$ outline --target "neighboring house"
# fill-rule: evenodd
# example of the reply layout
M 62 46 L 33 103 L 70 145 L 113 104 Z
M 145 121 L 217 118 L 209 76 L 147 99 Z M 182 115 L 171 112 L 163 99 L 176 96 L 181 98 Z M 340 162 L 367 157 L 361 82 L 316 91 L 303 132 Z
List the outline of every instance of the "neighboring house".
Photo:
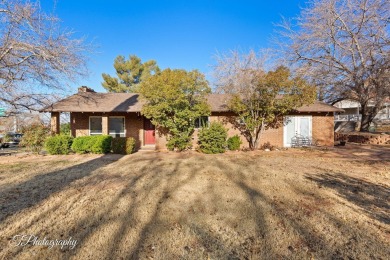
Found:
M 166 137 L 155 131 L 155 128 L 150 120 L 141 115 L 142 102 L 139 99 L 139 95 L 135 93 L 97 93 L 86 87 L 80 87 L 78 93 L 45 108 L 41 112 L 51 112 L 51 125 L 53 132 L 59 133 L 61 112 L 70 112 L 70 117 L 71 135 L 75 137 L 82 136 L 107 134 L 117 137 L 132 137 L 136 139 L 138 148 L 151 147 L 154 149 L 166 149 Z M 260 140 L 260 144 L 268 142 L 279 147 L 289 147 L 291 144 L 291 139 L 294 135 L 298 134 L 315 139 L 321 145 L 330 146 L 334 146 L 334 113 L 344 111 L 340 109 L 322 102 L 316 101 L 314 104 L 296 109 L 293 113 L 286 118 L 286 125 L 277 129 L 272 129 L 265 131 Z M 226 104 L 228 100 L 228 96 L 223 94 L 208 94 L 207 100 L 211 108 L 211 115 L 208 117 L 204 117 L 194 123 L 198 128 L 206 122 L 218 121 L 223 122 L 228 129 L 228 135 L 232 136 L 240 132 L 229 123 L 226 123 L 226 118 L 235 115 L 227 109 Z M 193 146 L 196 147 L 198 129 L 196 129 L 194 135 L 193 142 Z M 249 147 L 248 143 L 242 135 L 241 137 L 244 146 Z
M 336 122 L 343 121 L 347 121 L 360 122 L 361 118 L 360 111 L 359 113 L 360 108 L 360 104 L 358 102 L 349 100 L 343 100 L 343 101 L 336 102 L 334 106 L 343 109 L 345 112 L 339 114 L 335 116 L 335 120 Z M 375 117 L 374 119 L 374 123 L 378 124 L 390 122 L 390 100 L 389 100 L 384 103 L 384 107 L 378 113 Z

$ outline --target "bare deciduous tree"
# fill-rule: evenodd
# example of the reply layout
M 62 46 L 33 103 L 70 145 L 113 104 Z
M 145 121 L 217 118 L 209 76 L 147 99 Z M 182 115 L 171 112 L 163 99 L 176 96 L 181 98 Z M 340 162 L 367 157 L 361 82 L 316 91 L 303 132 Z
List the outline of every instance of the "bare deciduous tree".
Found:
M 385 0 L 311 0 L 295 21 L 285 21 L 279 25 L 283 28 L 280 33 L 279 43 L 284 45 L 287 57 L 299 67 L 299 72 L 309 78 L 318 85 L 321 98 L 333 103 L 346 99 L 358 102 L 361 107 L 362 120 L 360 131 L 367 131 L 372 120 L 382 107 L 384 102 L 390 95 L 389 75 L 390 71 L 390 40 L 389 36 L 390 2 Z
M 11 109 L 26 109 L 33 110 L 38 109 L 51 100 L 55 96 L 66 90 L 68 82 L 73 82 L 78 78 L 87 74 L 85 53 L 89 47 L 85 44 L 83 39 L 75 39 L 72 32 L 61 28 L 59 19 L 55 16 L 44 13 L 41 9 L 39 1 L 5 0 L 0 0 L 0 104 Z
M 305 104 L 309 104 L 315 101 L 315 88 L 308 84 L 301 78 L 291 76 L 290 71 L 286 67 L 280 66 L 273 70 L 265 68 L 270 59 L 266 53 L 262 54 L 256 54 L 253 50 L 246 54 L 242 54 L 237 51 L 233 51 L 227 55 L 216 55 L 217 64 L 214 69 L 214 74 L 218 92 L 229 94 L 231 97 L 227 103 L 229 110 L 235 113 L 237 117 L 228 117 L 226 120 L 234 126 L 247 140 L 251 149 L 256 149 L 258 148 L 261 135 L 266 129 L 277 128 L 283 125 L 283 117 L 293 110 Z

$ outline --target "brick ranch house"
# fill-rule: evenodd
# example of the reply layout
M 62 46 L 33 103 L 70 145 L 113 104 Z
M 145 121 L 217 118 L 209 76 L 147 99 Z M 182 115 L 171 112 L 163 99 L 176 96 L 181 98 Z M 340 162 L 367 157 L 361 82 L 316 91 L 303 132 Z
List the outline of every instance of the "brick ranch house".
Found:
M 117 137 L 133 137 L 136 141 L 137 148 L 152 149 L 166 149 L 166 137 L 157 132 L 149 120 L 141 115 L 142 103 L 139 99 L 139 95 L 135 93 L 98 93 L 87 87 L 80 87 L 78 93 L 57 102 L 45 108 L 41 112 L 51 112 L 51 128 L 54 133 L 59 133 L 60 127 L 60 112 L 70 113 L 70 121 L 71 135 L 74 137 L 107 134 Z M 317 100 L 314 104 L 298 108 L 287 117 L 287 124 L 277 129 L 266 130 L 261 137 L 260 144 L 267 142 L 279 147 L 289 147 L 293 136 L 298 134 L 316 139 L 319 145 L 328 146 L 334 146 L 334 114 L 344 111 Z M 244 147 L 249 147 L 247 140 L 231 124 L 226 122 L 226 118 L 233 115 L 226 107 L 228 97 L 223 94 L 208 94 L 207 100 L 211 108 L 211 115 L 195 121 L 196 128 L 193 139 L 193 147 L 196 147 L 197 133 L 200 123 L 218 121 L 223 122 L 228 130 L 228 136 L 240 135 Z

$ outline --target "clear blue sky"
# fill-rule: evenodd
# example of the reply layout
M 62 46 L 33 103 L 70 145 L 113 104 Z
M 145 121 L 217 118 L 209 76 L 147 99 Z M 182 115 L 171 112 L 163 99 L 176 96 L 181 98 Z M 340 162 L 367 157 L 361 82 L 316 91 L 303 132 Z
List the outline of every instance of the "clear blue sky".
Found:
M 237 48 L 242 50 L 257 49 L 269 46 L 271 36 L 275 29 L 273 25 L 281 20 L 281 16 L 292 17 L 298 15 L 300 9 L 306 2 L 302 0 L 242 1 L 203 1 L 191 0 L 184 1 L 121 0 L 57 0 L 54 13 L 63 21 L 62 25 L 72 29 L 77 32 L 77 36 L 85 35 L 98 46 L 89 63 L 90 77 L 80 82 L 80 85 L 87 85 L 98 91 L 104 92 L 101 84 L 103 72 L 114 75 L 113 63 L 115 56 L 134 54 L 138 56 L 144 61 L 154 59 L 162 69 L 169 68 L 198 69 L 207 75 L 213 70 L 210 66 L 214 63 L 213 56 L 217 52 L 224 52 Z M 42 7 L 46 10 L 53 10 L 54 5 L 52 0 L 41 0 Z M 74 85 L 75 91 L 78 86 Z

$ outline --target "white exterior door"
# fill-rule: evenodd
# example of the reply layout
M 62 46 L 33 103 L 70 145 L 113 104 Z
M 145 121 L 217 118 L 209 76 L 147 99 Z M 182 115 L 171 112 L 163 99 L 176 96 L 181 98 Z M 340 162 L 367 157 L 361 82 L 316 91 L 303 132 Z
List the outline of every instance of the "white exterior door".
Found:
M 284 141 L 284 147 L 291 147 L 291 139 L 296 135 L 302 135 L 300 136 L 311 138 L 312 136 L 312 117 L 310 116 L 288 116 L 283 120 L 285 121 L 284 126 L 284 133 L 283 137 Z

